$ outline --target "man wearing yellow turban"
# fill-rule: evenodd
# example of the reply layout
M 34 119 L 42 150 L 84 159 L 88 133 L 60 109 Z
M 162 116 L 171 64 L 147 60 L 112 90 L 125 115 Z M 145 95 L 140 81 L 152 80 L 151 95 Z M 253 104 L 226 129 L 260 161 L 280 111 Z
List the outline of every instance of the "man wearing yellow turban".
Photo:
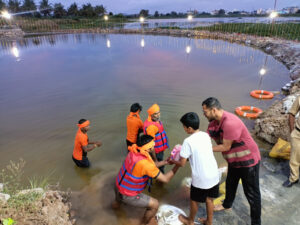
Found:
M 154 104 L 147 110 L 148 114 L 148 117 L 144 123 L 144 133 L 153 137 L 155 141 L 155 145 L 154 148 L 156 157 L 158 161 L 163 161 L 164 155 L 164 151 L 169 147 L 168 143 L 168 139 L 162 123 L 160 120 L 160 108 L 158 104 Z M 163 173 L 164 171 L 164 166 L 163 166 L 159 168 Z
M 143 192 L 147 185 L 151 186 L 151 181 L 153 178 L 159 180 L 160 182 L 167 183 L 169 182 L 178 170 L 179 166 L 175 165 L 172 170 L 171 170 L 165 174 L 161 172 L 158 168 L 159 166 L 168 164 L 167 160 L 159 162 L 152 159 L 149 153 L 152 151 L 155 144 L 152 136 L 147 135 L 143 135 L 138 139 L 137 144 L 128 147 L 129 152 L 116 178 L 115 185 L 115 192 L 116 196 L 113 205 L 114 208 L 118 208 L 121 202 L 134 207 L 145 208 L 146 210 L 144 216 L 141 222 L 142 225 L 148 224 L 155 215 L 158 209 L 159 205 L 158 200 L 147 195 L 143 193 Z
M 96 142 L 89 141 L 89 139 L 87 135 L 87 131 L 89 130 L 90 126 L 90 121 L 85 119 L 80 119 L 77 125 L 78 126 L 78 130 L 75 139 L 73 153 L 72 158 L 75 163 L 78 167 L 89 167 L 90 163 L 87 157 L 87 152 L 91 151 L 96 148 L 101 146 L 103 144 L 99 141 L 94 141 Z M 87 145 L 92 145 L 90 146 Z

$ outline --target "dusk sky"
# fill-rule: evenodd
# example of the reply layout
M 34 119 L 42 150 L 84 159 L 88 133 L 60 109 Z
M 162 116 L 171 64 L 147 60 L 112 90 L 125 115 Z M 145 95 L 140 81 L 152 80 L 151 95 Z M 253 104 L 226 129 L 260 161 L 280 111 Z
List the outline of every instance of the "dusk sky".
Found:
M 85 3 L 89 2 L 94 5 L 103 4 L 108 11 L 112 11 L 114 13 L 138 13 L 142 9 L 149 9 L 152 14 L 157 10 L 157 11 L 166 13 L 171 11 L 184 12 L 190 9 L 195 9 L 199 11 L 205 11 L 209 12 L 213 10 L 222 8 L 226 10 L 235 10 L 233 9 L 250 11 L 261 8 L 265 9 L 274 8 L 274 0 L 49 0 L 50 3 L 54 3 L 59 2 L 67 6 L 74 2 L 75 2 L 80 6 Z M 291 6 L 300 6 L 300 0 L 277 0 L 277 8 L 280 9 L 284 7 Z

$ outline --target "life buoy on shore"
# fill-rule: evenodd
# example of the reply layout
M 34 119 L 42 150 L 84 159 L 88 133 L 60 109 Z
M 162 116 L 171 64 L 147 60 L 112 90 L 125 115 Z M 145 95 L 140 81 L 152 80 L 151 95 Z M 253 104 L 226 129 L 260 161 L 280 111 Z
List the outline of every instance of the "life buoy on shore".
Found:
M 260 99 L 272 99 L 274 96 L 275 95 L 271 92 L 263 90 L 254 90 L 250 92 L 250 95 L 255 98 Z
M 260 109 L 256 107 L 252 106 L 240 106 L 235 109 L 236 114 L 243 117 L 252 118 L 254 119 L 258 117 L 263 111 Z M 244 111 L 253 111 L 253 113 L 249 113 Z

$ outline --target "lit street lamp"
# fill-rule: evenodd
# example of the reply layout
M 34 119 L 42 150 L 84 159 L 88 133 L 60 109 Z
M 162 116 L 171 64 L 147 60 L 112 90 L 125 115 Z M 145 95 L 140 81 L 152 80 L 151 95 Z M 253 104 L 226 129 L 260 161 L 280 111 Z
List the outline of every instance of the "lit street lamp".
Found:
M 109 20 L 107 19 L 109 19 L 107 15 L 104 15 L 104 20 L 107 21 Z
M 278 17 L 278 12 L 274 11 L 268 16 L 272 19 L 273 19 L 277 17 Z
M 1 14 L 2 17 L 9 20 L 10 18 L 11 20 L 12 16 L 8 11 L 3 11 Z
M 265 68 L 261 68 L 259 72 L 260 75 L 262 76 L 266 74 L 266 69 Z
M 189 20 L 187 21 L 192 21 L 193 17 L 192 15 L 188 15 L 187 19 Z
M 139 20 L 142 24 L 145 20 L 145 18 L 144 17 L 140 17 Z

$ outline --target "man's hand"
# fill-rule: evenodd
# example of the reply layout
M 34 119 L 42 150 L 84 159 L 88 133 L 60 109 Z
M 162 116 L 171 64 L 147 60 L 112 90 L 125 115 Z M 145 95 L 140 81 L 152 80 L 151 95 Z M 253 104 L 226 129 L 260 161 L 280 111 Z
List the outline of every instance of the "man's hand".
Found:
M 97 146 L 98 147 L 102 146 L 102 142 L 100 141 L 96 141 L 95 143 Z
M 175 164 L 176 161 L 175 160 L 171 158 L 171 156 L 167 158 L 167 161 L 169 165 L 171 165 Z

